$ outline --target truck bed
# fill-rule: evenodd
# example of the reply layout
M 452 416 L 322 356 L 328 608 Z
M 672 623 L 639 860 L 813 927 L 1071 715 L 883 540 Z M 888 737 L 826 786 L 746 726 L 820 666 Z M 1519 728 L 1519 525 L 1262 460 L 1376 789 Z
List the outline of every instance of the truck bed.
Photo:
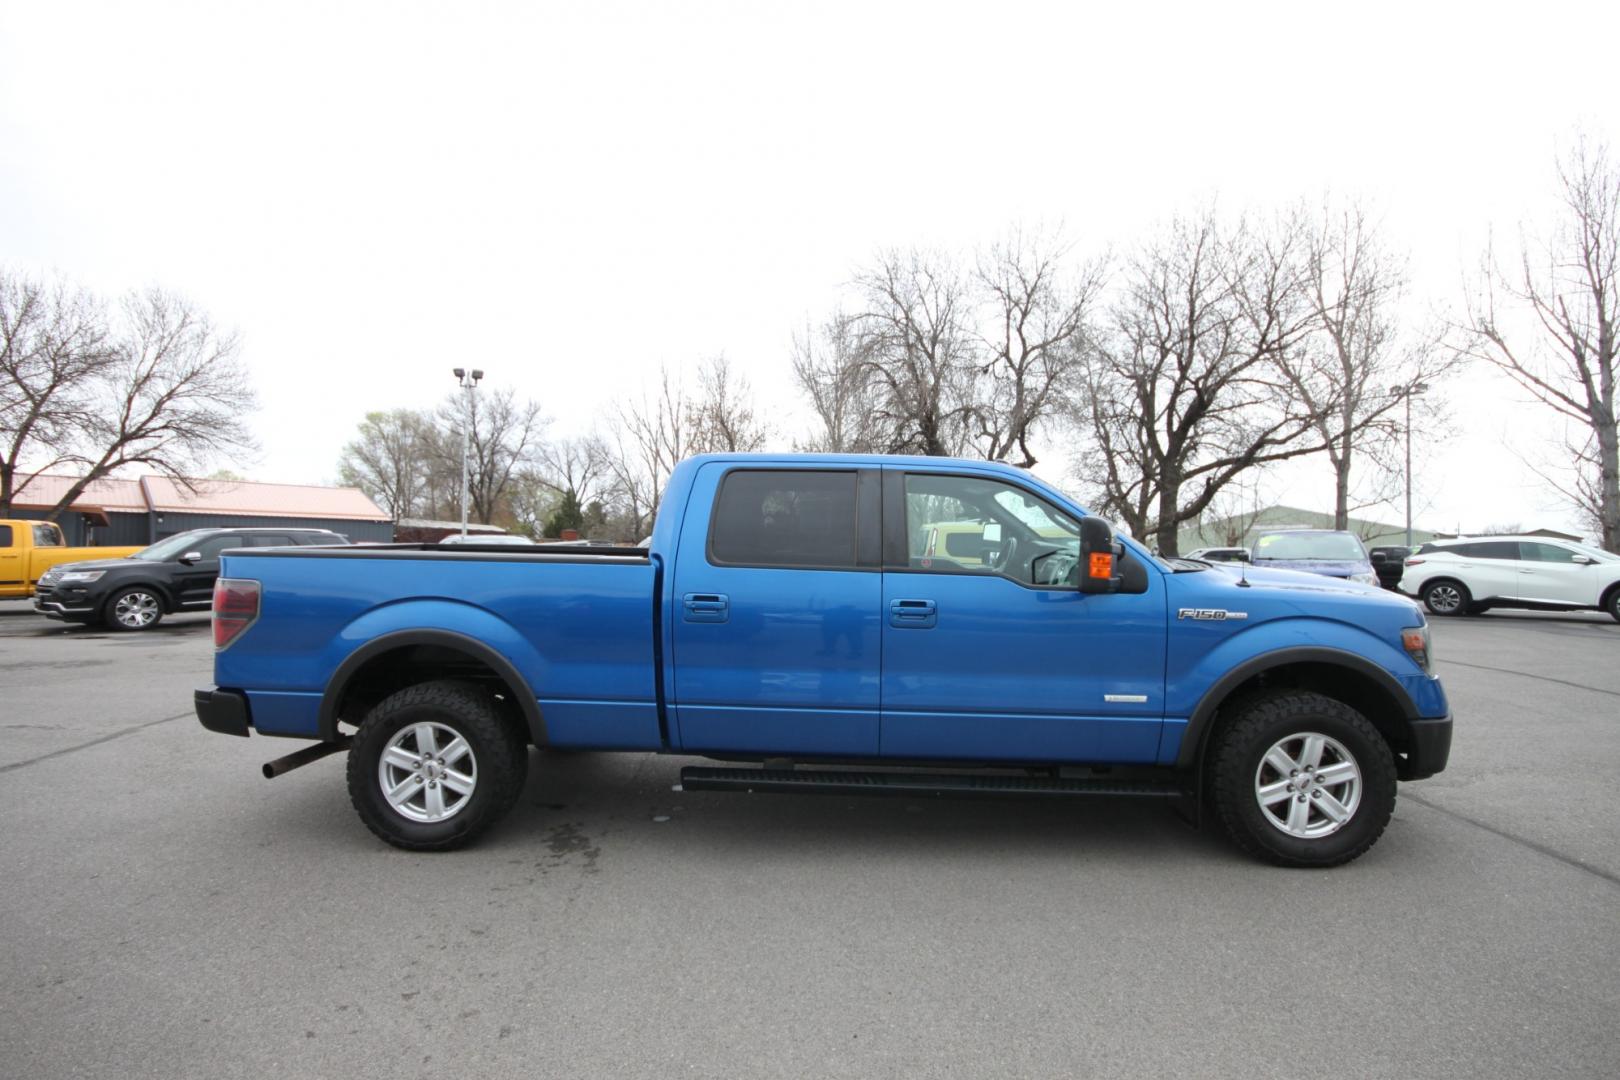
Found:
M 660 748 L 655 627 L 660 567 L 645 549 L 591 547 L 515 551 L 511 546 L 400 544 L 237 551 L 224 554 L 222 577 L 257 579 L 262 587 L 260 621 L 243 635 L 248 648 L 226 648 L 216 656 L 216 677 L 220 684 L 247 688 L 255 729 L 264 734 L 323 738 L 322 696 L 343 665 L 393 648 L 405 664 L 437 634 L 463 638 L 492 650 L 537 690 L 546 736 L 553 745 L 617 749 Z

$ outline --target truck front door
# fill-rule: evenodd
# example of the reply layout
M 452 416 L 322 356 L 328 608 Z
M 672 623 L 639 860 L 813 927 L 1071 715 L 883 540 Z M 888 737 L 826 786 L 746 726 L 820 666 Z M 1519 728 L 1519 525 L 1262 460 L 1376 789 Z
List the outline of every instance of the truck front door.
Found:
M 885 469 L 884 504 L 882 755 L 907 759 L 1153 762 L 1157 756 L 1163 713 L 1166 619 L 1164 582 L 1155 568 L 1147 568 L 1148 592 L 1136 594 L 1082 595 L 1071 572 L 1078 554 L 1078 526 L 1074 518 L 1035 492 L 983 475 L 955 475 Z
M 878 471 L 844 468 L 764 468 L 717 461 L 698 470 L 688 506 L 712 508 L 712 512 L 685 515 L 673 571 L 672 624 L 673 668 L 672 735 L 684 749 L 803 756 L 874 756 L 878 753 L 880 650 L 880 492 Z

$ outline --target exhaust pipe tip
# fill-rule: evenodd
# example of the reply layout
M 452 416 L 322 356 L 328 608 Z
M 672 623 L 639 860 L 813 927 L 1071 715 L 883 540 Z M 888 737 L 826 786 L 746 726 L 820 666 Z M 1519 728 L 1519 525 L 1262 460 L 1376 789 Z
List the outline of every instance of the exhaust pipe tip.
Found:
M 330 755 L 347 749 L 352 741 L 352 736 L 346 735 L 329 742 L 321 742 L 263 764 L 260 770 L 265 779 L 272 779 L 298 768 L 305 766 Z

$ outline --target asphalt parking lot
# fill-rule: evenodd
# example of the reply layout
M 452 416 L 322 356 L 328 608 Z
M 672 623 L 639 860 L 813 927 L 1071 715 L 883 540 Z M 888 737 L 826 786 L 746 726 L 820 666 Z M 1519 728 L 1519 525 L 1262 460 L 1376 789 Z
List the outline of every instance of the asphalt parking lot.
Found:
M 539 756 L 522 807 L 473 850 L 412 856 L 376 842 L 350 810 L 337 757 L 266 783 L 257 766 L 300 744 L 209 735 L 192 718 L 190 690 L 210 680 L 207 617 L 176 617 L 144 636 L 67 628 L 0 602 L 0 795 L 7 812 L 0 883 L 0 1073 L 20 1077 L 298 1077 L 1305 1076 L 1309 1077 L 1614 1076 L 1620 1039 L 1620 625 L 1602 616 L 1505 613 L 1435 623 L 1435 650 L 1458 718 L 1450 770 L 1432 780 L 1404 786 L 1391 828 L 1366 857 L 1334 872 L 1282 871 L 1249 861 L 1214 832 L 1195 833 L 1158 804 L 955 802 L 673 793 L 681 760 L 640 754 Z

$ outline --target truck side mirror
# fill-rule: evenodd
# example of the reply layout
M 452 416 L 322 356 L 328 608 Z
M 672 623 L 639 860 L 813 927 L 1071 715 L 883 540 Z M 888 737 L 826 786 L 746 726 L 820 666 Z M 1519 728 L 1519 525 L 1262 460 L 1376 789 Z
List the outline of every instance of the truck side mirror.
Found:
M 1079 591 L 1084 594 L 1099 594 L 1117 591 L 1120 579 L 1116 576 L 1116 556 L 1114 539 L 1111 527 L 1099 517 L 1087 516 L 1079 519 L 1080 537 Z
M 184 554 L 179 558 L 178 562 L 184 565 L 192 565 L 201 561 L 202 557 L 201 552 L 191 551 Z
M 1371 563 L 1375 566 L 1380 566 L 1385 564 L 1388 560 L 1386 553 L 1382 552 L 1373 552 L 1371 555 Z

